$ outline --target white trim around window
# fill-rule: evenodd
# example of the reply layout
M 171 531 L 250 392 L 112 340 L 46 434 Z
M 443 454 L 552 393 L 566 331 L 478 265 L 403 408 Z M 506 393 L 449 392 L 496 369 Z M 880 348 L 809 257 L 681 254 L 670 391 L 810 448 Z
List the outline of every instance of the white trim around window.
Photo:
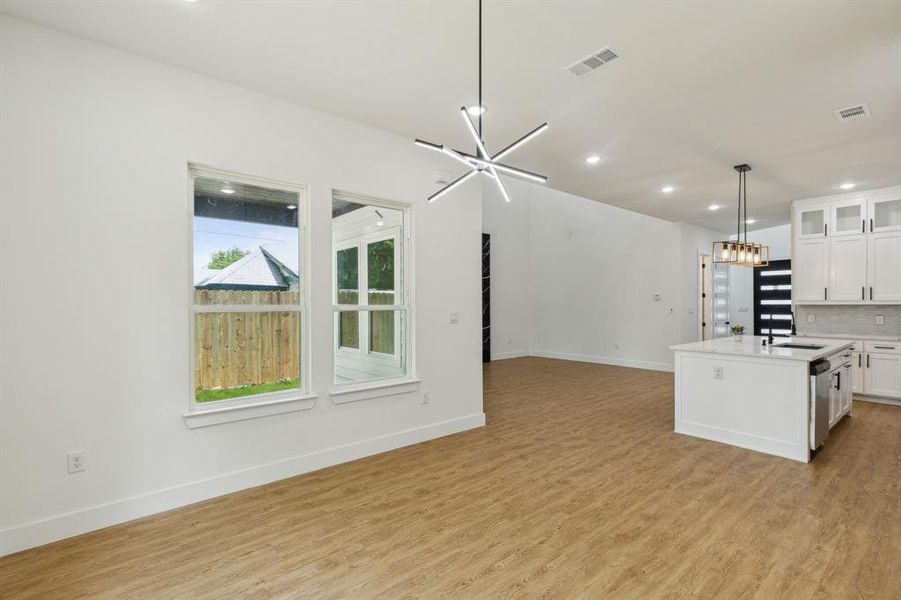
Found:
M 416 378 L 414 339 L 415 333 L 413 302 L 414 277 L 413 260 L 413 208 L 410 204 L 333 191 L 333 199 L 401 212 L 396 222 L 386 221 L 383 227 L 365 227 L 351 234 L 333 231 L 332 264 L 333 268 L 332 295 L 334 318 L 334 348 L 336 356 L 366 357 L 389 364 L 403 365 L 405 369 L 403 376 L 337 384 L 333 376 L 332 402 L 338 404 L 410 392 L 418 389 L 420 380 Z M 370 305 L 368 295 L 367 251 L 370 244 L 389 239 L 395 240 L 395 304 Z M 358 247 L 358 287 L 361 304 L 351 305 L 337 304 L 337 251 L 354 246 Z M 401 323 L 395 328 L 395 354 L 369 352 L 368 319 L 363 317 L 373 311 L 395 311 Z M 359 350 L 340 347 L 338 322 L 341 311 L 360 311 Z
M 311 353 L 310 284 L 310 197 L 308 185 L 268 178 L 246 175 L 188 162 L 187 176 L 187 244 L 192 263 L 188 270 L 188 300 L 190 308 L 188 319 L 188 335 L 189 379 L 187 393 L 187 406 L 183 415 L 187 426 L 193 428 L 267 416 L 312 409 L 318 397 L 310 391 L 312 387 L 310 360 Z M 194 305 L 193 255 L 194 251 L 194 182 L 197 177 L 209 178 L 297 193 L 297 221 L 299 281 L 298 292 L 299 304 L 249 305 Z M 291 312 L 299 315 L 300 336 L 298 369 L 300 384 L 298 388 L 231 399 L 200 403 L 195 400 L 194 362 L 195 316 L 204 313 L 264 313 Z

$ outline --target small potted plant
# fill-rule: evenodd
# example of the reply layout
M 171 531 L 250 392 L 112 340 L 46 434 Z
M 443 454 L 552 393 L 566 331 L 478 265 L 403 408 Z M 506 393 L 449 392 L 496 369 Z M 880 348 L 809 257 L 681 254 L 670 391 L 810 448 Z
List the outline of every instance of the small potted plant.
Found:
M 744 331 L 744 326 L 740 324 L 732 325 L 730 329 L 735 341 L 740 342 L 744 338 L 742 338 Z

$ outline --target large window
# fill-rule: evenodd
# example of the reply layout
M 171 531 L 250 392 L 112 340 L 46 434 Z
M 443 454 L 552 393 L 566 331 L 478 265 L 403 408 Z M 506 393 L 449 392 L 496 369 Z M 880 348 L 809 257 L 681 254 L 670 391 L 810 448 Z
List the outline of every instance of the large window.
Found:
M 303 341 L 305 273 L 302 268 L 302 217 L 305 198 L 304 187 L 201 168 L 191 168 L 193 214 L 193 259 L 191 340 L 193 360 L 192 377 L 192 395 L 195 409 L 229 404 L 240 405 L 297 396 L 305 387 L 305 355 Z
M 401 378 L 408 374 L 407 325 L 409 321 L 409 306 L 404 279 L 406 211 L 397 205 L 336 193 L 333 199 L 334 283 L 333 297 L 335 314 L 335 383 L 340 385 Z

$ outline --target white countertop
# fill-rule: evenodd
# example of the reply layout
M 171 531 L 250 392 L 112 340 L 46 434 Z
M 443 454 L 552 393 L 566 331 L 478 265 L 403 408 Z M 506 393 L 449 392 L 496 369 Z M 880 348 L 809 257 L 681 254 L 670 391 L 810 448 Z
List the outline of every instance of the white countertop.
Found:
M 879 341 L 901 341 L 901 336 L 877 335 L 863 335 L 841 334 L 814 334 L 800 333 L 796 336 L 807 338 L 834 339 L 862 340 Z
M 688 352 L 733 355 L 811 362 L 852 347 L 853 343 L 850 339 L 846 341 L 841 341 L 834 339 L 811 337 L 776 337 L 773 343 L 778 344 L 788 342 L 823 345 L 824 347 L 816 350 L 778 347 L 769 345 L 763 346 L 762 342 L 767 336 L 752 336 L 744 335 L 739 342 L 732 337 L 720 338 L 672 346 L 669 349 L 680 352 Z

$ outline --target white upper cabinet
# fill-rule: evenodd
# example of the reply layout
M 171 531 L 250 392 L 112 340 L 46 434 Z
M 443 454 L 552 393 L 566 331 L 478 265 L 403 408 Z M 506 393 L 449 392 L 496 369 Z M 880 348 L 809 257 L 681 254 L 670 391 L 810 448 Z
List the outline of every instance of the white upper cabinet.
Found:
M 821 237 L 825 237 L 828 226 L 829 212 L 830 208 L 828 204 L 818 206 L 809 206 L 801 208 L 796 208 L 794 213 L 795 235 L 797 239 L 805 239 Z
M 870 232 L 888 232 L 890 231 L 901 232 L 901 194 L 899 197 L 884 199 L 870 199 L 868 209 L 870 220 Z
M 867 237 L 867 276 L 869 289 L 867 299 L 874 302 L 889 303 L 901 303 L 901 231 L 870 233 Z
M 793 301 L 801 303 L 818 303 L 859 304 L 864 303 L 901 304 L 901 186 L 861 193 L 799 201 L 794 204 L 792 214 L 793 248 Z
M 831 224 L 828 233 L 830 237 L 859 236 L 866 233 L 866 201 L 863 198 L 841 202 L 834 204 L 831 208 Z
M 827 293 L 829 281 L 827 240 L 821 236 L 817 239 L 805 239 L 797 240 L 795 244 L 795 253 L 792 264 L 792 279 L 793 297 L 795 301 L 810 302 L 820 302 L 828 300 Z M 802 265 L 804 268 L 799 268 L 794 265 Z
M 829 268 L 828 301 L 848 303 L 859 303 L 867 300 L 867 240 L 865 236 L 859 233 L 854 236 L 838 236 L 829 238 Z

